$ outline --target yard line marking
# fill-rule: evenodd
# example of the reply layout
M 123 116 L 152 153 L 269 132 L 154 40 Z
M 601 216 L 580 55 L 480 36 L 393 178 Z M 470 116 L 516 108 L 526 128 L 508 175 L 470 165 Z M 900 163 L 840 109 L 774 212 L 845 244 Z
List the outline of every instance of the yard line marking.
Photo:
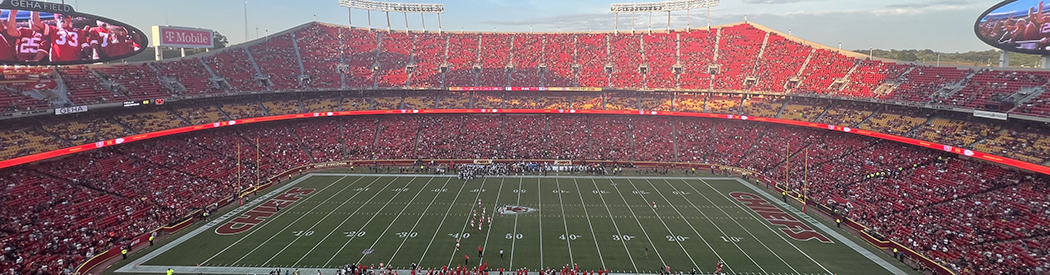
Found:
M 475 202 L 479 200 L 483 190 L 484 186 L 487 181 L 488 177 L 483 177 L 481 185 L 478 189 L 477 195 L 471 203 L 471 210 L 474 211 L 477 204 Z M 461 229 L 460 236 L 464 233 L 468 226 L 469 221 L 473 218 L 470 214 L 467 214 L 467 219 L 465 220 Z M 458 250 L 454 249 L 450 258 L 448 266 L 451 266 L 457 255 Z M 467 181 L 465 181 L 464 184 L 465 186 Z
M 461 186 L 459 190 L 451 203 L 448 203 L 449 207 L 446 211 L 445 215 L 443 216 L 441 221 L 437 227 L 434 235 L 426 247 L 420 259 L 417 263 L 422 263 L 430 249 L 433 243 L 437 236 L 441 233 L 441 229 L 444 223 L 449 215 L 451 210 L 454 206 L 455 202 L 462 193 L 462 192 L 467 185 L 466 183 L 459 185 Z
M 384 238 L 389 230 L 397 220 L 401 217 L 404 212 L 411 205 L 406 203 L 402 210 L 395 216 L 393 220 L 389 222 L 387 227 L 384 230 L 378 237 L 373 244 L 368 247 L 370 249 L 374 249 L 377 243 Z M 432 176 L 417 192 L 410 201 L 415 201 L 422 192 L 427 189 L 427 187 L 434 178 Z M 359 263 L 363 261 L 366 256 L 371 254 L 363 254 L 357 262 Z M 410 185 L 406 185 L 406 187 Z M 401 192 L 397 193 L 400 194 Z M 404 239 L 407 240 L 407 238 Z
M 244 240 L 255 233 L 261 231 L 260 229 L 267 225 L 272 223 L 267 222 L 262 224 L 257 228 L 255 228 L 240 238 L 236 241 L 214 255 L 205 260 L 200 264 L 205 264 L 219 255 L 231 248 L 235 245 Z M 290 212 L 291 209 L 303 204 L 299 203 L 295 203 L 285 209 L 287 211 L 278 213 L 271 218 L 268 218 L 267 221 L 272 221 L 277 219 L 285 213 Z M 344 176 L 338 180 L 332 182 L 332 183 L 318 191 L 316 194 L 319 194 L 324 191 L 333 186 L 341 180 L 347 176 Z M 252 252 L 247 253 L 238 260 L 239 261 Z M 316 205 L 312 210 L 317 208 L 320 204 Z M 302 202 L 309 199 L 301 199 Z M 283 231 L 288 228 L 286 227 L 280 231 Z M 313 196 L 308 197 L 313 199 Z M 255 249 L 251 250 L 255 252 Z
M 603 194 L 598 194 L 602 201 L 602 204 L 605 205 L 611 221 L 618 235 L 622 236 L 623 234 L 619 229 L 612 214 L 610 209 L 606 203 Z M 637 264 L 634 262 L 633 257 L 630 252 L 626 244 L 626 240 L 621 238 L 620 240 L 624 247 L 626 252 L 631 260 L 636 272 L 638 272 Z M 592 182 L 594 185 L 596 190 L 601 190 L 598 186 L 596 181 L 592 178 Z M 578 191 L 579 189 L 578 185 L 577 187 Z M 597 239 L 597 237 L 594 238 Z M 582 199 L 582 194 L 581 197 Z
M 500 187 L 497 192 L 495 201 L 493 204 L 493 209 L 494 209 L 490 217 L 490 219 L 492 219 L 496 217 L 496 213 L 501 210 L 496 210 L 499 206 L 499 194 L 501 194 L 503 188 L 503 184 L 505 180 L 505 178 L 501 180 Z M 488 247 L 487 243 L 488 245 L 489 238 L 493 230 L 490 228 L 492 228 L 491 223 L 488 228 L 489 228 L 488 232 L 486 234 L 485 240 L 483 246 L 483 247 L 487 249 Z
M 592 234 L 592 239 L 594 239 L 595 244 L 598 256 L 602 264 L 602 268 L 605 269 L 606 267 L 604 260 L 604 257 L 602 257 L 600 248 L 598 245 L 597 236 L 594 231 L 593 226 L 591 222 L 590 216 L 587 210 L 585 205 L 581 208 L 583 208 L 588 225 Z M 573 179 L 575 185 L 576 185 L 579 197 L 582 205 L 584 202 L 577 180 Z M 632 265 L 633 263 L 633 257 L 632 259 Z
M 570 258 L 570 263 L 575 263 L 572 252 L 571 244 L 569 235 L 570 234 L 567 228 L 567 220 L 565 216 L 565 210 L 563 206 L 561 208 L 564 228 L 565 230 L 565 240 L 568 247 L 569 254 Z M 559 202 L 564 205 L 564 200 L 563 200 L 561 192 L 558 192 Z M 559 179 L 555 179 L 556 181 L 556 187 L 561 191 Z M 536 184 L 539 186 L 539 179 Z M 543 193 L 542 192 L 537 193 Z M 604 263 L 603 266 L 604 269 Z
M 286 246 L 280 250 L 261 265 L 265 266 L 266 265 L 293 244 L 301 238 L 305 236 L 299 235 L 294 239 Z M 307 231 L 311 231 L 315 227 L 334 213 L 334 209 L 333 212 L 328 213 L 323 217 L 307 229 Z M 359 177 L 356 180 L 342 189 L 344 190 L 355 184 L 363 178 Z M 342 190 L 339 192 L 334 194 L 327 200 L 324 201 L 326 202 L 342 192 Z M 347 203 L 350 200 L 348 199 L 341 204 L 337 208 L 341 207 Z M 361 192 L 357 192 L 351 198 L 355 197 Z M 323 203 L 319 203 L 318 206 L 325 204 Z M 277 234 L 283 233 L 283 230 Z M 306 216 L 304 213 L 301 217 Z M 374 179 L 372 183 L 376 182 Z M 294 222 L 291 224 L 295 224 Z M 378 178 L 375 179 L 378 180 Z
M 543 245 L 542 228 L 543 230 L 542 223 L 542 217 L 543 211 L 537 211 L 538 218 L 538 222 L 539 234 L 538 234 L 540 253 L 540 266 L 541 270 L 543 266 Z M 540 180 L 541 179 L 537 178 L 537 195 L 538 203 L 542 202 L 541 197 Z M 569 251 L 571 259 L 571 248 Z
M 653 242 L 651 237 L 644 228 L 642 224 L 635 213 L 631 207 L 627 207 L 632 216 L 636 221 L 638 225 L 642 231 L 653 250 L 661 262 L 662 266 L 667 266 L 667 264 L 663 258 Z M 622 193 L 615 185 L 612 189 L 616 190 L 618 194 L 625 203 L 629 205 L 626 200 Z M 614 180 L 610 179 L 611 183 Z
M 370 223 L 376 217 L 395 199 L 403 192 L 398 192 L 393 196 L 368 220 L 356 231 L 358 232 L 363 231 Z M 335 252 L 332 256 L 323 266 L 328 266 L 332 260 L 334 260 L 342 250 L 360 235 L 355 234 L 349 238 L 340 249 Z M 376 193 L 371 197 L 369 198 L 368 202 L 369 202 L 385 190 L 395 181 L 401 177 L 397 176 L 389 183 L 381 189 L 378 189 Z M 407 188 L 416 178 L 411 179 L 401 188 Z M 358 208 L 359 209 L 363 208 L 367 203 Z
M 518 219 L 521 215 L 515 215 L 514 222 L 514 228 L 512 231 L 512 246 L 510 256 L 510 261 L 508 265 L 508 270 L 515 270 L 513 265 L 515 252 L 516 242 L 517 229 Z M 520 205 L 521 192 L 517 192 L 517 200 L 516 204 Z M 519 184 L 518 189 L 520 190 L 522 185 L 522 181 L 523 180 L 519 179 Z
M 444 192 L 438 192 L 435 196 L 424 210 L 420 217 L 409 231 L 410 232 L 414 232 L 420 222 L 426 214 L 426 213 L 436 200 Z M 408 238 L 405 238 L 395 251 L 391 257 L 387 262 L 392 262 L 395 257 L 399 252 L 405 243 L 407 242 Z M 444 184 L 442 185 L 441 189 L 445 189 L 452 178 L 448 178 Z
M 682 195 L 683 198 L 688 202 L 702 215 L 706 218 L 708 218 L 708 220 L 721 234 L 725 236 L 729 236 L 719 225 L 698 207 L 689 198 Z M 766 272 L 764 268 L 741 247 L 736 243 L 732 243 L 736 247 L 764 273 Z M 691 187 L 696 193 L 703 196 L 701 192 L 691 186 L 688 182 L 683 179 L 682 181 Z M 730 270 L 729 264 L 723 261 L 723 264 Z M 665 180 L 669 186 L 673 187 L 670 182 Z M 716 205 L 715 204 L 708 199 L 709 203 L 710 201 L 712 205 Z M 714 208 L 722 209 L 718 207 Z
M 662 217 L 659 217 L 659 214 L 655 208 L 652 208 L 653 213 L 657 215 L 656 219 L 660 221 L 667 230 L 671 236 L 677 236 L 671 229 L 664 221 Z M 693 263 L 693 266 L 699 266 L 690 254 L 685 248 L 681 241 L 675 239 L 675 241 L 680 247 L 686 255 L 689 260 Z M 649 201 L 644 196 L 643 192 L 638 192 L 638 196 L 642 198 L 644 202 L 645 201 Z M 628 180 L 628 181 L 634 189 L 640 191 L 632 180 Z M 625 202 L 626 204 L 626 200 L 623 196 L 621 192 L 618 192 Z M 639 220 L 639 226 L 643 226 L 642 225 Z M 656 191 L 654 186 L 654 192 L 659 192 Z M 632 214 L 635 213 L 631 209 Z M 654 252 L 655 250 L 655 244 L 654 246 Z M 644 227 L 643 230 L 644 233 Z
M 653 188 L 657 194 L 659 194 L 668 204 L 677 213 L 681 216 L 690 227 L 695 234 L 709 247 L 719 260 L 723 261 L 723 264 L 726 268 L 729 273 L 732 273 L 732 269 L 729 265 L 724 262 L 724 260 L 717 251 L 703 236 L 686 218 L 664 195 L 650 180 L 646 180 Z M 674 191 L 679 191 L 672 186 L 671 186 Z M 685 196 L 683 193 L 679 192 L 679 195 Z M 716 228 L 719 227 L 715 224 Z M 720 233 L 721 231 L 720 227 L 719 229 Z M 741 249 L 742 253 L 744 251 Z M 707 219 L 710 220 L 710 218 Z
M 719 191 L 702 179 L 700 179 L 701 182 L 724 198 L 740 208 L 750 216 L 754 218 L 761 224 L 787 243 L 793 247 L 827 272 L 833 273 L 799 248 L 785 237 L 779 232 L 771 227 L 766 220 L 758 216 L 754 211 L 750 211 L 743 206 L 737 201 L 728 197 L 728 196 Z M 769 250 L 779 259 L 785 263 L 790 268 L 797 273 L 797 271 L 786 261 L 770 248 L 763 242 L 758 242 L 760 243 Z M 754 238 L 754 236 L 749 230 L 745 228 L 745 231 Z M 718 209 L 728 216 L 728 213 L 722 208 Z M 732 222 L 739 224 L 738 220 L 733 219 Z M 701 195 L 710 201 L 705 195 Z M 694 190 L 696 188 L 691 186 Z

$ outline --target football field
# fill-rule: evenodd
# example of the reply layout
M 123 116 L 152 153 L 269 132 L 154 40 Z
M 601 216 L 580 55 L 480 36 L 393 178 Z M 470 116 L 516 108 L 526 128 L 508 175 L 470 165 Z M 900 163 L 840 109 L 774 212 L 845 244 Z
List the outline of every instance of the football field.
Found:
M 656 273 L 663 266 L 688 274 L 694 266 L 702 274 L 712 274 L 718 261 L 723 261 L 726 274 L 904 274 L 896 267 L 832 230 L 745 181 L 731 178 L 665 177 L 490 177 L 464 181 L 452 176 L 408 175 L 377 175 L 314 173 L 262 193 L 232 211 L 167 242 L 138 259 L 115 264 L 117 273 L 161 273 L 171 267 L 179 274 L 265 274 L 276 267 L 334 274 L 335 268 L 351 263 L 390 265 L 402 270 L 415 263 L 426 269 L 487 263 L 490 270 L 556 268 L 576 264 L 582 270 L 607 269 L 614 273 Z

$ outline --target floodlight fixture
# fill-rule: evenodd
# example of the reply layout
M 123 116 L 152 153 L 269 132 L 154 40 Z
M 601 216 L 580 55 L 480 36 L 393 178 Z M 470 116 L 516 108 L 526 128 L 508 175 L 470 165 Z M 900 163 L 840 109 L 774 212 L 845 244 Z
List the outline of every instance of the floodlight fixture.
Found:
M 392 12 L 421 13 L 444 13 L 445 9 L 443 4 L 404 3 L 386 2 L 362 0 L 339 0 L 339 4 L 344 7 L 361 9 L 375 11 Z
M 652 33 L 652 12 L 667 12 L 667 28 L 670 32 L 670 12 L 683 10 L 687 11 L 687 20 L 686 29 L 689 30 L 689 13 L 692 9 L 707 8 L 707 14 L 708 28 L 710 28 L 710 8 L 720 4 L 720 0 L 685 0 L 683 1 L 671 1 L 659 2 L 637 3 L 619 3 L 611 5 L 610 11 L 616 14 L 616 18 L 614 24 L 615 32 L 618 32 L 618 21 L 619 13 L 626 12 L 632 13 L 631 31 L 634 32 L 634 14 L 638 12 L 649 12 L 650 15 L 649 32 Z
M 440 15 L 446 11 L 443 4 L 406 3 L 401 3 L 361 0 L 339 0 L 340 6 L 346 7 L 351 11 L 355 8 L 368 11 L 368 25 L 371 30 L 371 11 L 378 11 L 385 12 L 387 17 L 387 30 L 391 30 L 389 12 L 401 12 L 405 14 L 406 28 L 406 32 L 408 29 L 408 13 L 420 13 L 423 24 L 423 30 L 425 33 L 425 19 L 422 14 L 432 13 L 437 15 L 438 23 L 438 31 L 441 32 L 441 24 Z M 350 22 L 352 26 L 352 16 Z
M 619 3 L 611 5 L 611 11 L 615 13 L 624 12 L 655 12 L 659 11 L 663 12 L 687 10 L 713 7 L 719 5 L 719 0 L 687 0 L 683 1 L 672 1 L 660 2 L 638 3 Z

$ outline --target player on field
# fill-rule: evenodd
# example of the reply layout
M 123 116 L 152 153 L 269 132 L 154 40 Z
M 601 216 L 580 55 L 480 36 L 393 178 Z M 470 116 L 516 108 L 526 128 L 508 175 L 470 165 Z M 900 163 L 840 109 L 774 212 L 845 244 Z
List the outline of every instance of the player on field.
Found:
M 657 205 L 655 201 L 653 201 L 652 204 L 653 209 L 655 210 L 657 209 Z

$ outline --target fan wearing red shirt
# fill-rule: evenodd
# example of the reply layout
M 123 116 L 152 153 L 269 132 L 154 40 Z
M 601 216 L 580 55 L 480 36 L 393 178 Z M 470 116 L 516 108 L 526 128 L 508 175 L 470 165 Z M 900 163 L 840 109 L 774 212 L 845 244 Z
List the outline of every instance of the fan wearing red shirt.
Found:
M 16 42 L 20 34 L 17 27 L 16 18 L 17 10 L 10 10 L 7 20 L 0 24 L 0 36 L 3 36 L 0 40 L 0 61 L 16 61 Z
M 51 39 L 51 58 L 52 62 L 71 61 L 81 60 L 84 49 L 88 46 L 86 32 L 82 30 L 73 27 L 73 21 L 71 17 L 67 15 L 55 15 L 59 27 L 47 25 L 49 29 L 48 34 Z

